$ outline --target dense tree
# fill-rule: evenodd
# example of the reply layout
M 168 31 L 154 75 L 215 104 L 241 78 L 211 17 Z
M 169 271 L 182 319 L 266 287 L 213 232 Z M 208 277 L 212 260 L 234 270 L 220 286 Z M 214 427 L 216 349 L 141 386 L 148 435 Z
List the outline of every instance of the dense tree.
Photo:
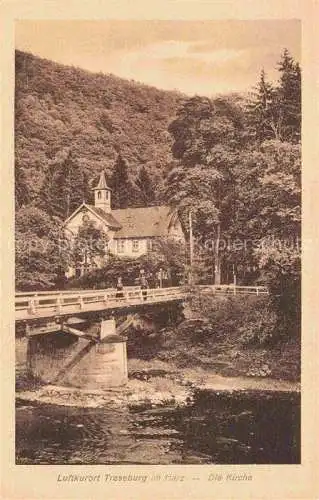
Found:
M 51 217 L 39 209 L 34 207 L 22 207 L 16 213 L 16 242 L 15 246 L 16 258 L 16 288 L 21 291 L 28 290 L 49 289 L 54 287 L 58 280 L 66 271 L 67 261 L 64 252 L 61 252 L 61 232 L 60 221 Z
M 240 156 L 238 165 L 234 171 L 236 182 L 236 203 L 235 208 L 236 217 L 232 224 L 233 235 L 245 236 L 249 235 L 254 238 L 268 237 L 272 236 L 280 238 L 300 236 L 301 208 L 301 150 L 299 145 L 278 141 L 266 141 L 257 149 L 244 151 Z
M 108 237 L 102 230 L 98 229 L 92 220 L 89 219 L 84 221 L 80 227 L 76 236 L 71 243 L 70 265 L 75 268 L 83 267 L 84 272 L 88 272 L 91 268 L 96 266 L 96 257 L 103 261 L 108 251 Z
M 285 49 L 281 57 L 278 67 L 280 75 L 279 86 L 277 90 L 276 103 L 281 120 L 281 135 L 282 139 L 294 142 L 299 142 L 301 135 L 301 73 L 299 64 L 295 62 L 293 58 L 289 53 L 287 49 Z
M 301 212 L 301 181 L 300 177 L 301 159 L 300 146 L 279 141 L 266 141 L 260 147 L 242 152 L 234 172 L 236 182 L 235 193 L 235 205 L 234 216 L 229 233 L 232 243 L 227 254 L 228 259 L 235 264 L 238 274 L 244 285 L 260 277 L 261 251 L 274 247 L 278 251 L 286 246 L 297 246 L 300 236 Z
M 296 142 L 300 141 L 301 133 L 301 73 L 299 64 L 293 58 L 289 53 L 287 49 L 285 49 L 278 64 L 279 80 L 276 85 L 271 84 L 266 80 L 266 76 L 264 70 L 261 71 L 260 79 L 253 95 L 253 98 L 248 107 L 249 113 L 249 119 L 252 129 L 253 135 L 259 143 L 269 139 Z
M 132 186 L 129 178 L 127 164 L 121 154 L 119 154 L 115 163 L 113 173 L 110 180 L 110 186 L 112 190 L 112 205 L 113 209 L 126 208 L 129 206 L 130 197 L 132 190 Z
M 146 167 L 142 166 L 139 171 L 139 173 L 135 181 L 135 183 L 138 189 L 138 193 L 140 200 L 140 206 L 150 206 L 154 204 L 155 200 L 155 194 L 154 185 L 149 174 L 148 173 Z
M 64 220 L 84 201 L 90 201 L 91 194 L 88 176 L 85 170 L 81 169 L 78 163 L 74 158 L 74 155 L 70 149 L 66 148 L 58 153 L 54 159 L 50 164 L 48 168 L 43 187 L 41 192 L 42 206 L 49 214 L 59 217 Z
M 214 101 L 196 96 L 186 101 L 169 128 L 174 140 L 172 151 L 177 161 L 167 173 L 164 197 L 172 206 L 176 208 L 186 223 L 188 212 L 192 212 L 195 236 L 203 241 L 204 248 L 208 248 L 211 258 L 211 264 L 214 268 L 215 283 L 219 283 L 221 279 L 221 269 L 220 238 L 225 238 L 232 215 L 234 189 L 233 168 L 236 163 L 238 152 L 243 145 L 244 141 L 242 110 L 233 103 L 220 98 Z
M 24 205 L 27 205 L 29 201 L 29 197 L 28 192 L 26 188 L 26 177 L 27 177 L 25 172 L 20 165 L 18 161 L 16 161 L 14 174 L 15 176 L 15 208 L 18 209 Z
M 174 158 L 181 160 L 183 164 L 188 167 L 202 164 L 207 166 L 209 158 L 214 147 L 222 144 L 229 149 L 235 149 L 242 141 L 242 124 L 240 116 L 241 111 L 239 107 L 228 99 L 219 98 L 214 100 L 204 97 L 196 96 L 185 101 L 181 108 L 178 110 L 176 119 L 170 124 L 168 129 L 173 137 L 174 141 L 172 148 Z
M 248 115 L 250 124 L 252 128 L 253 137 L 259 142 L 269 139 L 272 139 L 276 133 L 276 123 L 273 106 L 274 90 L 274 86 L 267 81 L 264 69 L 262 69 L 258 83 L 254 94 L 254 98 L 248 106 Z
M 261 246 L 258 247 L 255 252 L 258 259 L 258 264 L 261 271 L 263 280 L 268 286 L 271 292 L 273 306 L 278 316 L 277 335 L 284 336 L 299 336 L 301 323 L 301 248 L 299 240 L 285 241 L 277 240 L 275 245 L 273 240 L 264 239 Z

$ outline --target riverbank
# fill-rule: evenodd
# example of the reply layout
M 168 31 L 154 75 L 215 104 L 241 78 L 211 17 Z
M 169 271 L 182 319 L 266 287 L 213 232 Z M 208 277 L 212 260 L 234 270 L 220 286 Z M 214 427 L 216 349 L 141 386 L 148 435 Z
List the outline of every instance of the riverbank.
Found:
M 17 398 L 26 402 L 33 401 L 41 403 L 68 406 L 95 408 L 112 405 L 119 406 L 126 404 L 134 405 L 147 404 L 152 406 L 173 405 L 182 405 L 190 403 L 196 390 L 210 390 L 219 393 L 231 393 L 241 391 L 257 391 L 265 393 L 281 392 L 296 393 L 300 392 L 300 384 L 296 382 L 256 377 L 225 377 L 217 373 L 199 368 L 187 368 L 181 369 L 171 363 L 156 360 L 150 361 L 145 361 L 138 359 L 129 359 L 129 380 L 126 386 L 102 392 L 97 390 L 85 390 L 78 388 L 49 385 L 40 385 L 35 383 L 27 388 L 26 383 L 23 389 L 17 392 Z
M 163 386 L 172 391 L 176 387 L 189 387 L 201 389 L 208 389 L 218 391 L 228 391 L 226 392 L 255 390 L 266 391 L 273 391 L 296 392 L 300 392 L 300 383 L 296 381 L 283 380 L 267 377 L 224 376 L 212 370 L 204 369 L 200 367 L 186 368 L 182 368 L 176 365 L 158 360 L 152 361 L 147 361 L 139 359 L 130 359 L 129 364 L 129 372 L 130 380 L 129 382 L 133 387 L 136 380 L 147 381 L 151 389 L 156 392 L 160 391 Z
M 192 383 L 201 385 L 201 381 L 211 382 L 211 386 L 231 388 L 263 389 L 265 387 L 269 390 L 275 390 L 279 387 L 293 387 L 298 388 L 300 384 L 300 345 L 295 339 L 278 343 L 274 346 L 243 346 L 239 340 L 233 337 L 196 340 L 199 328 L 194 327 L 191 335 L 187 335 L 191 327 L 189 321 L 185 329 L 185 323 L 171 329 L 167 329 L 146 335 L 141 339 L 129 337 L 128 348 L 130 369 L 133 375 L 143 379 L 143 373 L 151 370 L 162 369 Z
M 247 377 L 246 385 L 256 386 L 256 382 L 249 382 L 249 380 L 259 379 L 257 386 L 263 378 L 275 381 L 288 381 L 294 383 L 300 382 L 301 364 L 301 353 L 300 336 L 296 326 L 295 331 L 284 330 L 278 323 L 278 317 L 274 314 L 269 297 L 211 297 L 194 295 L 191 301 L 183 310 L 184 317 L 160 329 L 155 323 L 153 329 L 133 328 L 127 332 L 129 358 L 139 360 L 143 362 L 156 360 L 167 363 L 177 372 L 191 373 L 195 378 L 217 376 L 228 378 Z M 268 385 L 277 385 L 274 381 Z

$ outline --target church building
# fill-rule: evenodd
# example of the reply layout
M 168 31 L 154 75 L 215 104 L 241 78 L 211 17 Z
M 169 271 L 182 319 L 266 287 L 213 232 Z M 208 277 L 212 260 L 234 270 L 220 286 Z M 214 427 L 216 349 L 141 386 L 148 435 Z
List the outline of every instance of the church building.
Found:
M 107 185 L 104 172 L 101 172 L 98 184 L 93 188 L 94 194 L 94 205 L 83 203 L 72 213 L 64 223 L 64 230 L 67 237 L 71 240 L 76 237 L 80 228 L 86 223 L 91 223 L 97 229 L 105 234 L 107 242 L 108 252 L 119 257 L 138 257 L 152 250 L 154 241 L 159 238 L 171 238 L 185 243 L 185 238 L 180 220 L 177 216 L 172 214 L 170 208 L 166 206 L 158 206 L 135 208 L 129 208 L 112 210 L 111 203 L 111 190 Z M 85 257 L 76 269 L 70 268 L 66 276 L 82 275 L 89 268 L 103 266 L 107 259 L 107 253 L 102 257 L 94 257 L 89 263 Z

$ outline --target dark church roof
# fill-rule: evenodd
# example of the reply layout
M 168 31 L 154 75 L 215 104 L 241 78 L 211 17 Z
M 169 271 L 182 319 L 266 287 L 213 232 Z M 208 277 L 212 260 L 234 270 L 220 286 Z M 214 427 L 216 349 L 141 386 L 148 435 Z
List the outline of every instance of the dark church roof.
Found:
M 125 238 L 135 238 L 158 237 L 166 236 L 174 218 L 169 207 L 165 206 L 159 206 L 135 208 L 118 209 L 107 212 L 103 209 L 89 204 L 83 203 L 63 224 L 67 224 L 69 220 L 73 218 L 76 213 L 85 208 L 94 214 L 108 226 L 115 231 L 114 239 Z
M 119 223 L 122 228 L 114 234 L 114 239 L 123 238 L 155 237 L 163 236 L 167 235 L 171 219 L 170 208 L 165 206 L 155 206 L 153 207 L 131 208 L 112 210 L 112 214 Z
M 98 207 L 96 207 L 93 205 L 86 204 L 85 206 L 87 207 L 93 212 L 100 218 L 104 220 L 109 227 L 116 230 L 121 228 L 121 224 L 114 218 L 113 214 L 105 212 L 102 208 Z

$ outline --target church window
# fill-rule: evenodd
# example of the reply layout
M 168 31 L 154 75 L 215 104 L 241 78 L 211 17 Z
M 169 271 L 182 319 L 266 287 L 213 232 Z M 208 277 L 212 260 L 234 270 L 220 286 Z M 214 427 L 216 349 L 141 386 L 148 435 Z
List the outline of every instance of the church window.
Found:
M 101 199 L 101 191 L 98 191 L 98 199 Z
M 125 249 L 125 241 L 124 239 L 121 239 L 117 240 L 117 249 L 118 253 L 123 253 Z
M 139 240 L 136 239 L 132 241 L 132 251 L 134 252 L 138 252 L 139 250 Z

